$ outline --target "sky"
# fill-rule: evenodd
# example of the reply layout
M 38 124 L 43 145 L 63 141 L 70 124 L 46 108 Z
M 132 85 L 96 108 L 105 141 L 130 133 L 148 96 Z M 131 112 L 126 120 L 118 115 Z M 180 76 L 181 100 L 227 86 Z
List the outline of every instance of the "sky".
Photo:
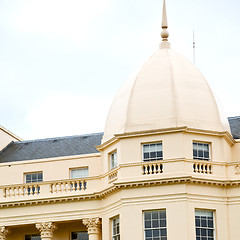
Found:
M 161 30 L 162 0 L 42 0 L 0 0 L 0 125 L 6 128 L 24 140 L 84 134 L 104 131 L 104 126 L 111 103 L 119 88 L 132 72 L 139 68 L 158 48 Z M 234 0 L 166 0 L 170 35 L 169 40 L 173 49 L 193 61 L 193 28 L 195 33 L 196 49 L 196 64 L 209 83 L 218 101 L 226 116 L 240 116 L 240 99 L 239 95 L 240 83 L 240 1 Z

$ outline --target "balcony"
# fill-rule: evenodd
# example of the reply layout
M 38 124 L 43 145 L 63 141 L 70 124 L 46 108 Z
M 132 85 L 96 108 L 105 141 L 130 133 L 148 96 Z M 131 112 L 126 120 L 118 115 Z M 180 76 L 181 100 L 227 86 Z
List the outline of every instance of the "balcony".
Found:
M 58 180 L 54 181 L 48 181 L 33 183 L 6 185 L 0 186 L 0 205 L 15 205 L 15 203 L 23 204 L 27 201 L 31 202 L 45 202 L 66 201 L 69 199 L 84 199 L 97 198 L 106 194 L 114 189 L 124 186 L 136 185 L 152 183 L 155 181 L 175 181 L 187 177 L 197 181 L 220 182 L 226 184 L 234 184 L 240 180 L 240 163 L 231 163 L 203 161 L 188 159 L 172 159 L 168 160 L 164 160 L 123 164 L 100 176 L 90 177 L 86 178 Z

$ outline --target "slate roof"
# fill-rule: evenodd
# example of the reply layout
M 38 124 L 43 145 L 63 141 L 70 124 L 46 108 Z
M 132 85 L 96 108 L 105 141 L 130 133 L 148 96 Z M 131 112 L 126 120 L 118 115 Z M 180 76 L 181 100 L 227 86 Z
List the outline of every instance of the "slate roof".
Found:
M 98 151 L 95 146 L 100 146 L 103 135 L 102 131 L 101 133 L 88 134 L 84 135 L 63 137 L 53 138 L 34 140 L 23 141 L 17 142 L 12 142 L 3 149 L 0 153 L 0 163 L 16 161 L 20 161 L 29 160 L 59 157 L 78 155 L 97 153 Z M 236 139 L 240 139 L 240 116 L 236 117 L 229 117 L 228 119 L 232 135 Z
M 235 116 L 237 117 L 229 117 L 228 119 L 230 126 L 231 132 L 234 139 L 240 139 L 240 116 Z
M 75 136 L 64 137 L 35 140 L 16 142 L 12 142 L 3 149 L 0 153 L 0 163 L 16 161 L 30 160 L 58 157 L 87 154 L 93 153 L 97 153 L 99 151 L 94 147 L 101 144 L 101 140 L 104 133 L 94 133 L 96 134 L 91 134 Z

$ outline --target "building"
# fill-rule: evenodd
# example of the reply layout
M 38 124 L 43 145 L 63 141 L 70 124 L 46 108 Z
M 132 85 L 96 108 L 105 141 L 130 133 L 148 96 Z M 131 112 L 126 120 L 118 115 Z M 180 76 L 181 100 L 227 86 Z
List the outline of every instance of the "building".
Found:
M 218 108 L 213 95 L 205 79 L 193 64 L 171 49 L 168 40 L 166 9 L 164 4 L 163 12 L 162 39 L 159 50 L 147 60 L 138 74 L 126 82 L 115 97 L 105 127 L 104 133 L 29 141 L 23 141 L 1 126 L 0 131 L 0 240 L 7 240 L 116 240 L 176 240 L 239 240 L 240 192 L 239 193 L 240 174 L 240 117 L 229 118 L 229 122 L 221 120 Z

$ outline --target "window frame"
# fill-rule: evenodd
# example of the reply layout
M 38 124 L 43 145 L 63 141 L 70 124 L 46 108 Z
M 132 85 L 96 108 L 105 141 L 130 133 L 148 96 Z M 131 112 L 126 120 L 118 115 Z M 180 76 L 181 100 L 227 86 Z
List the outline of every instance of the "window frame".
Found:
M 206 161 L 211 161 L 212 159 L 212 152 L 211 150 L 212 146 L 211 142 L 205 142 L 201 141 L 193 140 L 192 145 L 192 154 L 193 160 Z M 198 157 L 200 156 L 194 157 L 194 144 L 203 144 L 208 145 L 208 153 L 209 157 L 207 158 L 204 157 L 204 153 L 203 152 L 203 157 Z M 199 151 L 198 148 L 197 151 Z
M 110 170 L 111 170 L 117 167 L 118 165 L 118 158 L 117 149 L 115 149 L 115 150 L 109 153 L 109 164 Z M 116 160 L 115 160 L 113 165 L 112 163 L 112 156 L 116 155 L 114 156 L 116 156 Z
M 142 155 L 142 162 L 155 161 L 159 161 L 163 160 L 163 142 L 161 141 L 156 141 L 152 142 L 147 142 L 141 143 Z M 152 145 L 150 144 L 161 144 L 161 157 L 156 157 L 156 159 L 151 160 L 151 158 L 145 160 L 144 155 L 144 146 L 148 145 Z M 150 154 L 150 151 L 149 152 Z
M 198 209 L 194 209 L 194 214 L 195 214 L 194 218 L 195 222 L 195 238 L 196 240 L 199 239 L 201 240 L 202 237 L 207 238 L 204 236 L 200 236 L 198 239 L 197 232 L 196 217 L 196 213 L 197 211 L 202 212 L 211 212 L 213 217 L 213 227 L 211 228 L 206 227 L 204 228 L 208 230 L 206 231 L 211 230 L 213 231 L 213 238 L 210 239 L 212 240 L 216 240 L 216 211 L 212 209 L 200 209 L 196 208 Z M 201 229 L 204 227 L 198 227 Z M 207 240 L 209 239 L 208 237 Z
M 112 218 L 111 219 L 111 239 L 114 240 L 118 240 L 118 239 L 120 240 L 120 218 L 118 214 L 117 216 L 116 216 Z M 115 235 L 114 232 L 114 226 L 117 230 L 118 228 L 118 231 Z M 118 221 L 117 225 L 114 225 L 114 221 L 117 220 L 118 220 Z
M 87 166 L 82 166 L 80 167 L 70 168 L 69 171 L 69 178 L 72 179 L 85 178 L 89 177 L 89 167 Z M 72 171 L 76 171 L 81 169 L 87 169 L 87 176 L 77 177 L 72 177 Z
M 27 236 L 31 237 L 31 240 L 32 240 L 32 237 L 40 237 L 39 240 L 41 239 L 41 235 L 39 234 L 25 234 L 24 236 L 24 240 L 25 240 Z
M 43 171 L 35 171 L 33 172 L 25 172 L 24 175 L 24 183 L 30 183 L 43 182 Z M 35 181 L 27 182 L 27 175 L 38 174 L 41 173 L 42 175 L 41 181 Z
M 72 231 L 70 234 L 70 239 L 73 240 L 72 237 L 73 232 L 74 233 L 78 233 L 82 232 L 87 233 L 88 237 L 89 240 L 89 236 L 88 231 Z
M 159 236 L 162 240 L 162 237 L 165 239 L 163 240 L 167 240 L 168 236 L 167 223 L 167 212 L 166 208 L 161 208 L 163 209 L 157 209 L 143 210 L 143 239 L 146 240 L 146 235 L 145 231 L 149 229 L 149 230 L 153 230 L 154 228 L 151 226 L 151 228 L 146 228 L 145 221 L 146 218 L 145 213 L 150 213 L 159 212 L 159 214 L 164 211 L 165 212 L 164 215 L 165 213 L 165 218 L 159 219 L 157 220 L 160 221 L 160 225 L 161 225 L 161 220 L 165 220 L 165 226 L 159 226 L 154 229 L 156 229 L 158 230 L 165 229 L 166 233 L 166 236 L 160 236 Z M 151 240 L 153 239 L 153 235 L 151 238 L 152 238 Z M 152 221 L 151 220 L 151 225 L 152 225 Z

